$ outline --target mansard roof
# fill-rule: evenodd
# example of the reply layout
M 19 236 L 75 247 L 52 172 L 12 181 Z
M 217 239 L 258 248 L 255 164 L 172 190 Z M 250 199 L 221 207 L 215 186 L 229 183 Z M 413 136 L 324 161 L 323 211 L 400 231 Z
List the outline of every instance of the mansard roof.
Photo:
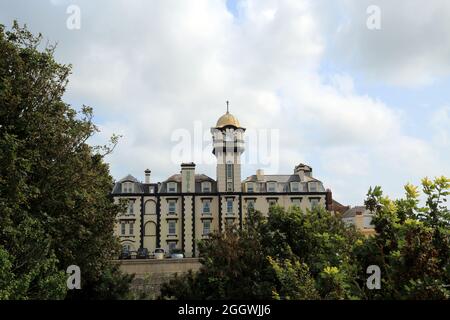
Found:
M 127 176 L 118 181 L 118 183 L 120 183 L 128 181 L 135 182 L 139 182 L 135 177 L 130 174 L 127 175 Z
M 195 174 L 195 180 L 196 182 L 207 181 L 215 182 L 215 180 L 208 176 L 204 174 Z M 164 181 L 165 182 L 181 182 L 182 178 L 181 174 L 174 174 Z
M 371 214 L 373 214 L 364 206 L 356 206 L 354 207 L 349 209 L 343 214 L 342 218 L 351 218 L 355 217 L 357 213 L 360 213 L 364 215 Z
M 315 178 L 304 175 L 304 181 L 300 181 L 300 176 L 296 174 L 292 174 L 290 175 L 264 175 L 262 176 L 263 180 L 257 180 L 257 176 L 256 175 L 252 175 L 246 178 L 243 182 L 267 182 L 272 181 L 280 183 L 297 182 L 313 182 L 311 181 L 321 182 L 321 181 Z

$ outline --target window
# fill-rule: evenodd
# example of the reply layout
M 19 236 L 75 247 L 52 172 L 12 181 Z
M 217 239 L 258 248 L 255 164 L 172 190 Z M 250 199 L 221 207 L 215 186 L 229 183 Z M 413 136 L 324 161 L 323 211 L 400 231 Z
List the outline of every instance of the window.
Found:
M 374 228 L 374 225 L 372 223 L 372 216 L 369 216 L 365 215 L 363 219 L 363 224 L 364 228 L 368 229 L 373 228 Z
M 174 221 L 169 221 L 168 224 L 168 234 L 171 235 L 175 235 L 176 233 L 176 222 Z
M 125 232 L 126 224 L 125 223 L 121 223 L 121 235 L 125 235 L 126 231 Z
M 168 203 L 168 213 L 171 214 L 176 214 L 176 201 L 172 200 L 171 199 Z
M 211 221 L 207 220 L 203 221 L 203 235 L 207 235 L 210 234 L 211 230 Z
M 317 192 L 317 183 L 315 182 L 310 182 L 309 185 L 309 191 L 312 192 Z
M 202 185 L 202 192 L 211 192 L 211 183 L 209 182 L 203 182 Z
M 177 192 L 177 184 L 174 182 L 169 182 L 167 185 L 167 190 L 169 193 L 173 193 Z
M 226 167 L 226 175 L 227 179 L 232 179 L 233 177 L 233 165 L 231 164 L 227 164 Z
M 227 214 L 233 214 L 233 199 L 227 199 Z
M 210 208 L 210 200 L 204 200 L 203 203 L 203 213 L 205 214 L 209 214 L 211 213 Z
M 291 182 L 291 192 L 298 192 L 300 191 L 299 187 L 299 183 L 297 182 Z
M 247 192 L 251 193 L 254 192 L 254 184 L 250 182 L 248 183 L 247 184 Z
M 125 193 L 133 193 L 134 188 L 134 184 L 131 182 L 126 182 L 122 183 L 122 192 Z
M 171 252 L 175 250 L 177 245 L 177 243 L 173 241 L 169 242 L 168 241 L 169 251 L 170 252 Z
M 267 191 L 270 192 L 275 192 L 276 190 L 276 183 L 274 182 L 268 182 L 268 184 Z
M 233 191 L 233 183 L 232 182 L 228 182 L 227 185 L 227 191 L 229 192 Z
M 310 199 L 311 207 L 312 208 L 314 208 L 318 206 L 319 204 L 319 199 Z
M 134 206 L 135 200 L 129 200 L 127 212 L 127 214 L 132 215 L 134 215 Z
M 247 209 L 250 210 L 254 210 L 254 202 L 256 201 L 252 200 L 248 200 L 247 203 Z
M 132 235 L 134 234 L 134 223 L 130 223 L 129 226 L 129 234 Z
M 124 251 L 131 251 L 131 246 L 129 244 L 125 244 L 122 246 L 123 250 Z
M 292 204 L 293 206 L 300 207 L 301 203 L 301 199 L 295 198 L 296 199 L 292 199 Z

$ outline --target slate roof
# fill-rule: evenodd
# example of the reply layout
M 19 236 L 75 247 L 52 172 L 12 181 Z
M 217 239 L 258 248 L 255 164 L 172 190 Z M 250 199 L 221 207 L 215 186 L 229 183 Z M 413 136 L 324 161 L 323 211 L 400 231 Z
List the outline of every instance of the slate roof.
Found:
M 364 206 L 356 206 L 354 207 L 349 209 L 343 214 L 342 218 L 351 218 L 355 217 L 357 212 L 361 212 L 361 213 L 366 215 L 369 214 L 373 214 Z
M 295 182 L 300 182 L 300 176 L 296 174 L 292 174 L 290 175 L 263 175 L 263 179 L 259 181 L 257 180 L 257 176 L 256 175 L 252 175 L 246 178 L 243 182 L 266 182 L 272 181 L 280 183 Z M 305 181 L 302 182 L 313 182 L 311 181 L 321 182 L 318 179 L 311 177 L 305 175 Z

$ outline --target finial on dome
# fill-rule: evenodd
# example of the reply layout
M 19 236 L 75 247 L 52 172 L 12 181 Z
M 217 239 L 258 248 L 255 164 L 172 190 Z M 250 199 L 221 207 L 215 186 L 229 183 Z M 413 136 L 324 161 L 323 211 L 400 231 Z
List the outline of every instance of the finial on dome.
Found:
M 226 103 L 227 107 L 227 115 L 229 112 L 229 102 L 227 99 Z

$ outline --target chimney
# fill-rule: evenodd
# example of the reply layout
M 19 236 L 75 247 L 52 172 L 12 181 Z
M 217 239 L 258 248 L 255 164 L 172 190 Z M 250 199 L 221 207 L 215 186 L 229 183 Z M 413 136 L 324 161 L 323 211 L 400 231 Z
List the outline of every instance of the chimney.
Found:
M 357 211 L 354 218 L 355 220 L 355 225 L 356 229 L 360 230 L 364 229 L 364 217 L 361 211 Z
M 334 209 L 333 207 L 332 192 L 330 189 L 327 189 L 326 192 L 326 209 L 329 211 L 333 211 Z
M 145 171 L 145 182 L 146 184 L 150 184 L 151 170 L 147 169 Z
M 298 174 L 300 178 L 300 181 L 305 181 L 305 178 L 303 177 L 307 176 L 311 177 L 312 175 L 312 168 L 309 166 L 301 163 L 294 168 L 294 174 Z
M 257 169 L 256 172 L 257 181 L 263 181 L 264 179 L 264 170 L 262 169 Z
M 195 167 L 196 165 L 192 162 L 190 163 L 182 163 L 181 166 L 181 171 L 182 191 L 184 193 L 194 193 L 195 191 Z

